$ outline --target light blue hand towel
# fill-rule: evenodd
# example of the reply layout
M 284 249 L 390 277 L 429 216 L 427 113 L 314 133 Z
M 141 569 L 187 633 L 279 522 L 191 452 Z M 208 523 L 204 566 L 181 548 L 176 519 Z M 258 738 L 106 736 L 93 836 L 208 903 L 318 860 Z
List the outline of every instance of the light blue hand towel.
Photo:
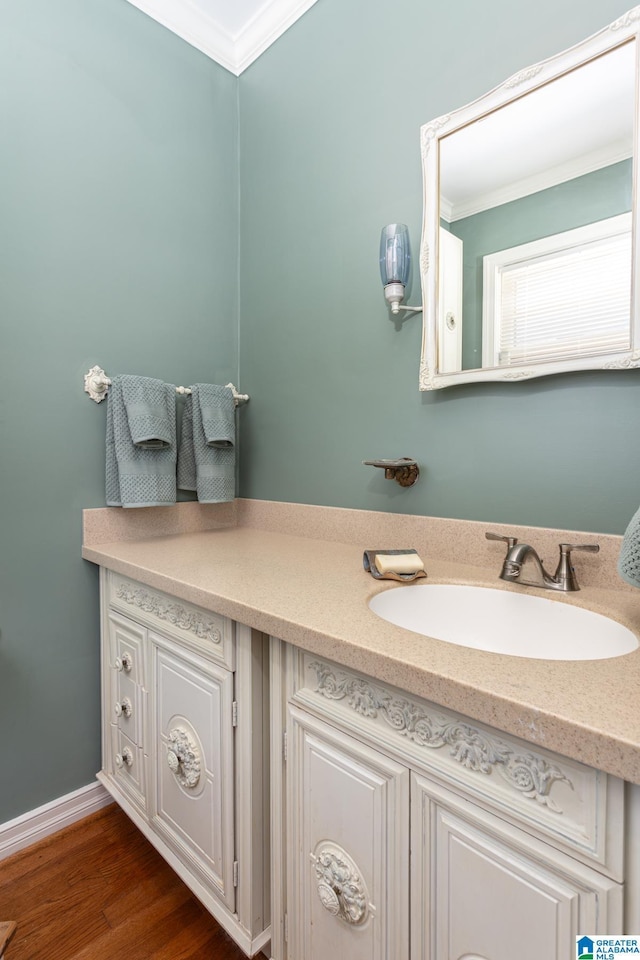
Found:
M 181 489 L 196 490 L 199 502 L 212 503 L 232 501 L 235 496 L 235 403 L 232 390 L 227 387 L 208 384 L 196 384 L 191 387 L 192 393 L 186 399 L 183 416 L 180 446 L 178 455 L 177 482 Z
M 166 505 L 176 503 L 176 387 L 152 378 L 124 375 L 113 377 L 107 399 L 106 476 L 106 501 L 109 506 L 138 507 Z
M 618 560 L 618 574 L 628 583 L 636 587 L 640 587 L 640 508 L 634 515 L 629 523 L 624 535 Z

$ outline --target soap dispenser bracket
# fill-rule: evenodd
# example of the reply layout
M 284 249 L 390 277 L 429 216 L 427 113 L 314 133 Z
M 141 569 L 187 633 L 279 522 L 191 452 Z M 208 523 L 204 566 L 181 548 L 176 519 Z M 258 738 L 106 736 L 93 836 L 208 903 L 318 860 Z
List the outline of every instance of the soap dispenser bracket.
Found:
M 419 477 L 419 468 L 417 463 L 414 459 L 405 457 L 393 460 L 389 459 L 368 460 L 363 462 L 364 465 L 369 465 L 384 469 L 386 479 L 393 479 L 403 487 L 413 486 Z

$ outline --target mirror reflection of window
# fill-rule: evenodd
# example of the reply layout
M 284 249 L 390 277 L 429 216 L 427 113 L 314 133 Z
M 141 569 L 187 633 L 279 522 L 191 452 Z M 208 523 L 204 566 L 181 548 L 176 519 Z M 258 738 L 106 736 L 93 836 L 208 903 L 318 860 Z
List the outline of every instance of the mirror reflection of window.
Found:
M 586 354 L 601 355 L 630 349 L 629 319 L 631 306 L 632 219 L 630 213 L 495 253 L 484 257 L 482 367 L 500 366 L 572 358 Z

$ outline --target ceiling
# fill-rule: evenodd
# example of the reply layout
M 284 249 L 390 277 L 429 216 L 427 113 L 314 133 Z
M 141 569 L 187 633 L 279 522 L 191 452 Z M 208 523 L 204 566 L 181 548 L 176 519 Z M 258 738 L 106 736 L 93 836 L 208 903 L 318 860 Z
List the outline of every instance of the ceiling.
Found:
M 537 192 L 633 156 L 634 135 L 636 50 L 634 42 L 621 45 L 544 84 L 456 130 L 440 141 L 440 178 L 442 215 L 450 222 Z
M 314 4 L 317 0 L 127 0 L 132 4 L 236 75 L 245 69 Z

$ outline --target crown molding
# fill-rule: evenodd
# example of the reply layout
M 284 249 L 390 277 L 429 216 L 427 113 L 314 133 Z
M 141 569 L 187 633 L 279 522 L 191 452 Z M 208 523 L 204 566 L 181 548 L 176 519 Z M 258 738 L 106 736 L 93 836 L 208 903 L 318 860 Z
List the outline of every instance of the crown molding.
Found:
M 233 34 L 191 0 L 127 0 L 133 5 L 234 74 L 238 76 L 314 4 L 317 0 L 271 0 L 260 7 L 239 32 Z

